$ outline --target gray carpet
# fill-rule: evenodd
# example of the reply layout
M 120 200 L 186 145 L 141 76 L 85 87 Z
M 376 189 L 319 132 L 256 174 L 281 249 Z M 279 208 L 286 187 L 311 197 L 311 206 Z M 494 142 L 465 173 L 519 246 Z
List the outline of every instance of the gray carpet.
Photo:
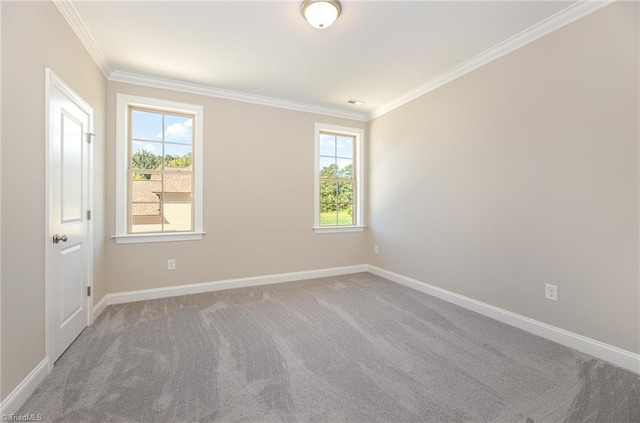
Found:
M 19 413 L 41 413 L 46 421 L 77 422 L 487 422 L 617 422 L 640 421 L 640 376 L 368 273 L 194 295 L 111 306 L 72 345 Z

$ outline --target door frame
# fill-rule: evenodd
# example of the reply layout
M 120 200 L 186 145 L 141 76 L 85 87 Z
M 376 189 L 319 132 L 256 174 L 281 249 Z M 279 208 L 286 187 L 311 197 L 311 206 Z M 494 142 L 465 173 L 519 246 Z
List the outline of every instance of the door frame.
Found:
M 53 331 L 54 319 L 52 302 L 54 301 L 53 286 L 49 273 L 49 265 L 53 256 L 53 244 L 51 240 L 53 226 L 51 212 L 52 197 L 51 192 L 51 148 L 54 117 L 50 106 L 52 92 L 54 88 L 59 90 L 84 112 L 88 114 L 89 120 L 88 132 L 93 134 L 94 120 L 93 108 L 77 94 L 59 77 L 48 67 L 45 70 L 45 110 L 46 121 L 45 136 L 46 142 L 45 149 L 46 153 L 45 164 L 45 309 L 46 355 L 48 359 L 48 372 L 52 370 L 54 365 L 53 354 Z M 93 319 L 93 219 L 86 220 L 86 242 L 87 286 L 91 288 L 91 295 L 83 296 L 87 314 L 87 325 L 92 325 Z M 93 210 L 93 143 L 86 143 L 87 149 L 87 163 L 84 169 L 86 180 L 87 193 L 84 214 L 88 210 Z

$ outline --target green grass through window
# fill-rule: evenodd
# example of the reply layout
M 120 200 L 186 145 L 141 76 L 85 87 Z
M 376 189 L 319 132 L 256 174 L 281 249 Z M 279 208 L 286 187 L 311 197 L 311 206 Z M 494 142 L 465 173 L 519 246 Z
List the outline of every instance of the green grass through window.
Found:
M 320 214 L 320 226 L 339 226 L 354 225 L 353 216 L 348 213 L 348 211 L 339 211 L 336 217 L 336 212 L 326 212 Z

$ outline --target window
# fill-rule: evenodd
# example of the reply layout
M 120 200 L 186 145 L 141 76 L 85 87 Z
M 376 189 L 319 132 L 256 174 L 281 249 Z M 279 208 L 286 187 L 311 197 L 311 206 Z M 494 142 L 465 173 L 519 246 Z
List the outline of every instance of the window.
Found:
M 362 129 L 342 127 L 317 123 L 315 127 L 315 232 L 346 232 L 363 230 L 363 148 L 362 148 L 364 133 Z
M 203 234 L 202 219 L 202 171 L 203 107 L 199 106 L 154 99 L 117 94 L 117 133 L 116 242 L 122 243 L 193 240 L 201 239 Z

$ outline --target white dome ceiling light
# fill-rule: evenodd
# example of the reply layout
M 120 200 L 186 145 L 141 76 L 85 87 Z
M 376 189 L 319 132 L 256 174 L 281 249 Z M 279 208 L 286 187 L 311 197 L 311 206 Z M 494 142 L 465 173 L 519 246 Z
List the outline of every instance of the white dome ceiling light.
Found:
M 323 29 L 331 26 L 336 19 L 340 16 L 342 9 L 340 2 L 337 0 L 304 0 L 301 6 L 301 10 L 302 14 L 309 24 L 318 29 Z

